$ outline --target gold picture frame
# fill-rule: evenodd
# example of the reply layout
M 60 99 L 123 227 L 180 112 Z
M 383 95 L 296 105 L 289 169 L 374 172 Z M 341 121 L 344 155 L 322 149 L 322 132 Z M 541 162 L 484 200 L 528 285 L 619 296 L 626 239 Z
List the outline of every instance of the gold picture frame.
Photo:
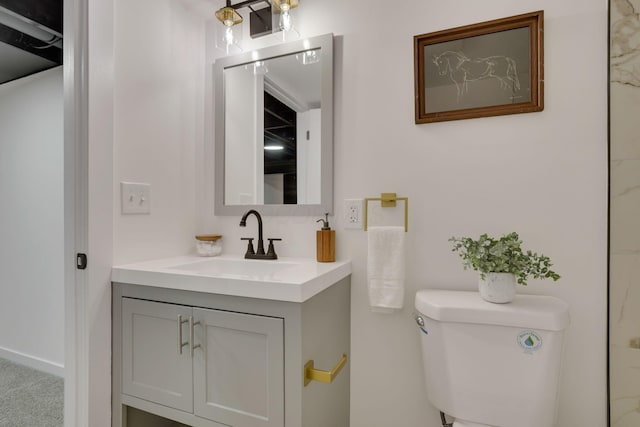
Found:
M 543 44 L 543 10 L 530 13 L 414 36 L 415 116 L 415 124 L 541 111 L 544 107 Z

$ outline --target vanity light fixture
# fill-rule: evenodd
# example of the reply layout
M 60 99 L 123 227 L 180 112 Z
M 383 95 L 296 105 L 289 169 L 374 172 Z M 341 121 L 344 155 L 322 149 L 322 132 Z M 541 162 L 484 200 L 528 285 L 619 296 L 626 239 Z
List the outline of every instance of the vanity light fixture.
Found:
M 238 13 L 238 9 L 245 8 L 250 9 L 250 37 L 255 38 L 273 33 L 273 14 L 276 13 L 280 14 L 276 31 L 282 31 L 284 40 L 299 38 L 299 34 L 293 25 L 291 14 L 291 9 L 296 8 L 299 4 L 299 0 L 247 0 L 234 4 L 230 0 L 226 0 L 226 5 L 215 12 L 215 16 L 225 27 L 218 38 L 220 43 L 217 46 L 225 49 L 227 53 L 233 53 L 233 51 L 241 51 L 239 43 L 242 38 L 241 31 L 243 21 L 243 17 Z M 255 4 L 264 4 L 267 6 L 259 9 L 253 9 Z

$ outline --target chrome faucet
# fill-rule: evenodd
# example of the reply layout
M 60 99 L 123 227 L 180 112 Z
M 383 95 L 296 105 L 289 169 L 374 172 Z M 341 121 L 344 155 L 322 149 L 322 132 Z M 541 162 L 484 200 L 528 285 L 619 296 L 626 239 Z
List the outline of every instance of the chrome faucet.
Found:
M 273 242 L 283 240 L 279 238 L 268 238 L 269 242 L 267 253 L 265 253 L 263 241 L 263 225 L 261 215 L 257 211 L 252 209 L 245 213 L 242 217 L 239 225 L 242 227 L 246 227 L 246 221 L 248 216 L 252 214 L 256 216 L 258 223 L 258 235 L 257 250 L 254 250 L 253 243 L 254 238 L 242 238 L 240 239 L 248 241 L 247 250 L 245 254 L 245 259 L 258 259 L 273 260 L 277 259 L 277 254 L 276 254 Z

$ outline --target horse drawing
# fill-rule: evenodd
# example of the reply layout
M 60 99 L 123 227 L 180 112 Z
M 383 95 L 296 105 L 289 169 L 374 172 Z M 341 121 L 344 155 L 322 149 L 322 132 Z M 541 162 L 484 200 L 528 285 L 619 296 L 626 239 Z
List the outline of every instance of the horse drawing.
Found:
M 469 91 L 468 86 L 469 82 L 485 79 L 492 78 L 497 80 L 503 90 L 509 90 L 513 92 L 520 90 L 520 84 L 517 72 L 516 61 L 508 56 L 492 56 L 481 58 L 469 58 L 462 52 L 445 51 L 439 55 L 433 55 L 432 62 L 437 66 L 439 75 L 443 76 L 447 75 L 456 85 L 458 99 Z

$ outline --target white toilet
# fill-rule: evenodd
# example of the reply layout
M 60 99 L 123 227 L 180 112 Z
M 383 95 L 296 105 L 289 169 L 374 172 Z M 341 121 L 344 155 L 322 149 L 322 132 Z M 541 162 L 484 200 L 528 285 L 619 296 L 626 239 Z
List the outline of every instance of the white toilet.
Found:
M 560 299 L 548 296 L 518 295 L 512 303 L 496 304 L 484 301 L 477 292 L 434 290 L 422 290 L 417 292 L 415 300 L 416 315 L 422 347 L 423 362 L 428 396 L 432 404 L 442 412 L 455 418 L 453 427 L 553 427 L 555 423 L 557 393 L 564 328 L 569 324 L 568 305 Z

